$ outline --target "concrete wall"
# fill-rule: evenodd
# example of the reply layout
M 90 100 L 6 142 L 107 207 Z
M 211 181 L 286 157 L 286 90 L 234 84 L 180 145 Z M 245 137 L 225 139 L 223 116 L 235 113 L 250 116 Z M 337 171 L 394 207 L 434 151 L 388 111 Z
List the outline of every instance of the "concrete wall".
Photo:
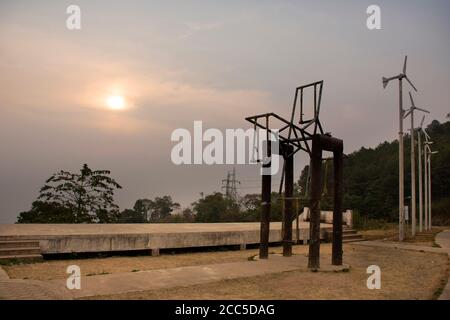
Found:
M 138 235 L 134 234 L 128 235 L 88 235 L 66 236 L 59 236 L 40 241 L 41 251 L 44 254 L 69 253 L 98 252 L 143 250 L 198 247 L 236 245 L 242 245 L 255 244 L 259 243 L 260 230 L 251 230 L 247 231 L 208 232 L 184 233 L 146 234 Z M 281 230 L 270 230 L 270 243 L 281 242 Z M 300 229 L 300 235 L 299 240 L 306 242 L 309 238 L 309 229 Z M 324 239 L 326 230 L 331 230 L 331 228 L 323 228 L 320 236 Z M 296 234 L 294 229 L 293 236 L 295 242 Z
M 352 219 L 353 214 L 352 210 L 346 210 L 343 214 L 343 222 L 346 226 L 351 227 L 353 226 L 353 217 Z M 332 224 L 333 222 L 333 211 L 321 211 L 321 216 L 320 218 L 321 222 L 329 223 Z M 303 212 L 299 217 L 299 221 L 309 221 L 310 216 L 310 212 L 308 207 L 305 207 Z
M 260 223 L 254 222 L 246 223 L 197 223 L 175 224 L 67 224 L 22 224 L 0 225 L 0 240 L 4 241 L 25 240 L 39 240 L 42 254 L 48 254 L 121 251 L 142 250 L 151 250 L 152 254 L 160 249 L 238 245 L 243 248 L 249 244 L 259 244 Z M 270 222 L 270 243 L 281 242 L 281 222 Z M 309 222 L 299 222 L 299 241 L 306 242 L 309 238 Z M 321 222 L 321 237 L 325 239 L 325 231 L 332 230 L 332 225 Z M 293 240 L 297 241 L 296 223 L 293 222 Z

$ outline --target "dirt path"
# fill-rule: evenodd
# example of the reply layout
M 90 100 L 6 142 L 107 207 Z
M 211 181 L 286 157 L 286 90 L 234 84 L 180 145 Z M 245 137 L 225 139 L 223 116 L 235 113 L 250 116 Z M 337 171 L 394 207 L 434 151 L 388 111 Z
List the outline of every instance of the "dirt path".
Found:
M 352 265 L 347 272 L 325 272 L 313 273 L 307 270 L 307 246 L 294 246 L 295 257 L 290 258 L 276 257 L 263 262 L 248 261 L 249 257 L 256 254 L 258 250 L 195 253 L 154 257 L 120 257 L 101 259 L 68 260 L 10 266 L 5 267 L 9 274 L 21 279 L 0 281 L 0 298 L 21 299 L 87 298 L 94 299 L 184 299 L 188 298 L 193 299 L 434 299 L 447 281 L 448 256 L 441 253 L 444 249 L 387 243 L 379 241 L 384 245 L 371 246 L 360 243 L 344 244 L 344 263 Z M 66 276 L 65 269 L 71 264 L 79 264 L 82 271 L 82 291 L 69 291 L 65 288 Z M 378 290 L 369 290 L 366 285 L 368 265 L 378 265 L 382 272 L 382 288 Z M 321 256 L 323 266 L 331 260 L 330 244 L 322 245 Z M 110 274 L 87 274 L 95 270 L 109 270 Z M 271 248 L 271 253 L 280 252 L 281 248 Z M 23 280 L 28 277 L 41 280 Z M 134 269 L 137 265 L 145 272 Z

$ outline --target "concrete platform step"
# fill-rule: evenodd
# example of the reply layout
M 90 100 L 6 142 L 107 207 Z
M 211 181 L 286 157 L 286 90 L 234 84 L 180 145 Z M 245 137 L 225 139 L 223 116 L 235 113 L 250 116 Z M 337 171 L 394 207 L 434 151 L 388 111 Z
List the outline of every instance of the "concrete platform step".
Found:
M 349 242 L 358 241 L 362 241 L 363 239 L 362 235 L 358 234 L 358 232 L 357 231 L 353 229 L 349 229 L 345 228 L 343 231 L 342 238 L 343 242 Z M 328 231 L 330 232 L 327 232 L 327 241 L 331 242 L 333 237 L 332 231 Z
M 39 241 L 31 240 L 13 240 L 11 241 L 0 241 L 0 249 L 13 248 L 39 248 Z
M 0 256 L 14 256 L 33 255 L 40 255 L 41 252 L 39 247 L 20 247 L 18 248 L 4 248 L 0 249 Z

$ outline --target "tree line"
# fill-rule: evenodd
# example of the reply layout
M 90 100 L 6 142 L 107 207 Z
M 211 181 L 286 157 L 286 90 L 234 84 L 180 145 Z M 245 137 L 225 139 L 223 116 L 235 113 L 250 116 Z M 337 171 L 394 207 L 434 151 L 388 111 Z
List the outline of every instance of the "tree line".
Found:
M 38 198 L 32 204 L 31 209 L 20 213 L 17 219 L 17 223 L 141 223 L 172 222 L 223 222 L 246 221 L 258 221 L 260 208 L 260 195 L 246 195 L 237 201 L 231 199 L 218 192 L 208 195 L 203 195 L 189 207 L 181 208 L 179 203 L 173 201 L 171 196 L 166 195 L 152 199 L 137 199 L 132 209 L 128 208 L 121 211 L 114 201 L 114 192 L 122 188 L 116 180 L 110 177 L 110 170 L 93 170 L 85 163 L 78 174 L 65 171 L 59 171 L 46 180 L 44 185 L 40 190 Z M 281 216 L 281 210 L 276 210 L 276 217 Z M 180 212 L 177 214 L 173 214 L 175 210 Z

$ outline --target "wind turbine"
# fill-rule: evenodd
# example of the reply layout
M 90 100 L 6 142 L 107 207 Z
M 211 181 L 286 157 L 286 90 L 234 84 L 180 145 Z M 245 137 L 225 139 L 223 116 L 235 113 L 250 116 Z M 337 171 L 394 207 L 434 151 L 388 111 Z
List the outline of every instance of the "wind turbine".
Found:
M 405 120 L 410 114 L 411 122 L 411 133 L 410 137 L 411 143 L 411 207 L 412 207 L 411 211 L 411 215 L 412 221 L 411 220 L 412 230 L 412 236 L 414 237 L 416 233 L 416 178 L 415 173 L 416 169 L 415 162 L 415 140 L 414 135 L 415 137 L 414 130 L 414 111 L 417 110 L 427 113 L 430 111 L 420 108 L 416 107 L 412 95 L 409 91 L 410 102 L 411 100 L 411 107 L 404 115 Z
M 388 78 L 384 77 L 382 78 L 383 88 L 386 88 L 387 84 L 392 80 L 399 79 L 399 241 L 403 241 L 405 236 L 405 224 L 404 201 L 404 156 L 403 133 L 403 120 L 404 116 L 403 103 L 402 80 L 405 78 L 415 91 L 418 91 L 413 84 L 409 79 L 406 74 L 407 62 L 407 56 L 405 56 L 403 70 L 403 72 L 395 76 Z
M 422 118 L 417 134 L 418 134 L 418 157 L 419 179 L 419 232 L 423 232 L 423 187 L 422 185 L 423 181 L 422 172 L 423 168 L 422 163 L 422 149 L 421 134 L 423 129 L 423 125 L 425 118 L 425 114 Z
M 429 230 L 429 228 L 430 224 L 428 220 L 429 216 L 429 209 L 428 211 L 429 205 L 428 197 L 429 193 L 428 190 L 429 190 L 428 186 L 429 180 L 428 171 L 429 173 L 428 160 L 428 152 L 431 151 L 429 146 L 434 142 L 430 141 L 430 137 L 427 132 L 423 127 L 422 132 L 423 132 L 425 137 L 424 148 L 424 189 L 425 193 L 424 212 L 424 226 L 425 230 Z

